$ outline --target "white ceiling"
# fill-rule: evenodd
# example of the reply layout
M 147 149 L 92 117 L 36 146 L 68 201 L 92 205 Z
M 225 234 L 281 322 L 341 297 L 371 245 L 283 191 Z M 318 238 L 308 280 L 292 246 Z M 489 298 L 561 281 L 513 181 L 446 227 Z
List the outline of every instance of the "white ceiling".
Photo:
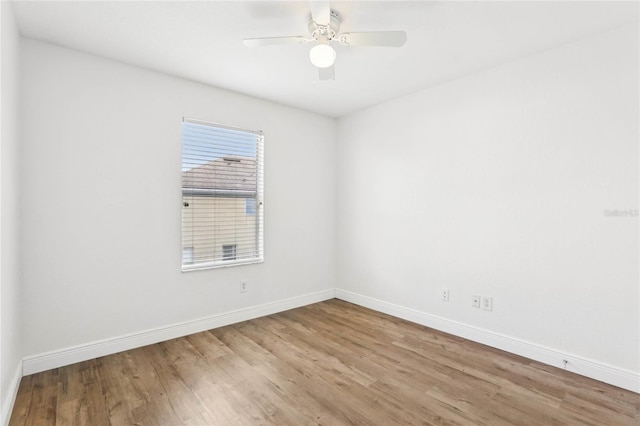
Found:
M 330 116 L 339 117 L 381 102 L 489 67 L 638 20 L 639 2 L 575 1 L 434 2 L 430 1 L 335 1 L 330 4 L 342 17 L 342 31 L 406 30 L 408 41 L 402 48 L 336 46 L 336 81 L 328 83 L 313 84 L 315 69 L 307 59 L 311 44 L 247 48 L 242 45 L 242 38 L 307 35 L 308 2 L 298 1 L 99 1 L 18 1 L 13 4 L 20 31 L 23 36 L 45 41 L 112 59 Z

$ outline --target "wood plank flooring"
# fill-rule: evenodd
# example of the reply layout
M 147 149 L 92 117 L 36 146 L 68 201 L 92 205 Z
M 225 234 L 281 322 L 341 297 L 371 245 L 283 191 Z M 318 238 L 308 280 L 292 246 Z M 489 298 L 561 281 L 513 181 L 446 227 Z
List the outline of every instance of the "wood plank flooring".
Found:
M 405 424 L 440 425 L 640 425 L 640 395 L 335 299 L 329 301 L 24 377 L 21 384 L 9 425 L 243 425 L 266 424 L 289 425 L 384 425 Z

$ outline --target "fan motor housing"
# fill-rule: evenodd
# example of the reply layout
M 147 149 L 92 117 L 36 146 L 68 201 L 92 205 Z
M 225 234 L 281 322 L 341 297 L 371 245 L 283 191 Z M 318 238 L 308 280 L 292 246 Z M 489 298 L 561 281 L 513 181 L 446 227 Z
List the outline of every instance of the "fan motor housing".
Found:
M 310 14 L 308 21 L 308 29 L 311 34 L 316 40 L 321 41 L 322 39 L 326 39 L 326 41 L 330 41 L 338 34 L 341 20 L 339 14 L 333 10 L 330 10 L 330 20 L 329 25 L 326 26 L 317 24 L 313 19 L 313 18 Z

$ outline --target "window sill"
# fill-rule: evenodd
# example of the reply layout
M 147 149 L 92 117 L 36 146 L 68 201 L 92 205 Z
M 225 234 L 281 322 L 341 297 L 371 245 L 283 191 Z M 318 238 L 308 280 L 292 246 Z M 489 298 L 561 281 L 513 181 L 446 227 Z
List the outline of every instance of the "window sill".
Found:
M 246 265 L 262 263 L 265 261 L 262 257 L 258 259 L 235 261 L 216 262 L 206 263 L 194 265 L 182 265 L 181 272 L 187 272 L 204 270 L 215 269 Z

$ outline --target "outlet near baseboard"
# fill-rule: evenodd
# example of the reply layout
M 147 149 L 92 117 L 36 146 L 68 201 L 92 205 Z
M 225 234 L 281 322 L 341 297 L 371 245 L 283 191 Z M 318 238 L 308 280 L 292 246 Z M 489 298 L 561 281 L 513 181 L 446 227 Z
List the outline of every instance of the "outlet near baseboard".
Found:
M 482 306 L 483 310 L 492 311 L 492 306 L 493 304 L 492 297 L 482 297 Z
M 480 308 L 481 306 L 481 296 L 477 295 L 473 295 L 472 298 L 472 307 L 476 308 Z
M 449 301 L 449 289 L 444 288 L 441 292 L 441 297 L 442 301 Z

